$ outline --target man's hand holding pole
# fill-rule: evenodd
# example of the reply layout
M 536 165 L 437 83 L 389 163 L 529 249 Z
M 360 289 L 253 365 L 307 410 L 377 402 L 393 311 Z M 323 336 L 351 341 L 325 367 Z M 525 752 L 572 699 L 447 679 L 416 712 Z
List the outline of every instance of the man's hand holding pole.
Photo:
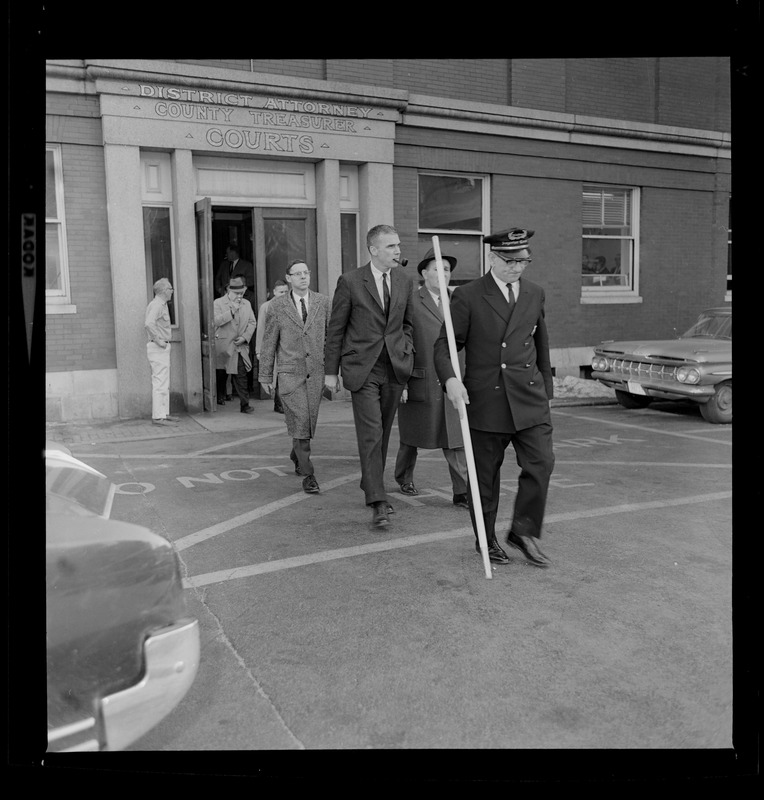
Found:
M 468 420 L 465 405 L 469 403 L 468 393 L 459 378 L 449 378 L 446 383 L 446 392 L 450 400 L 458 410 L 467 463 L 472 506 L 486 578 L 492 579 L 492 571 L 488 553 L 485 525 L 483 516 Z M 451 319 L 449 298 L 438 237 L 433 235 L 432 239 L 434 252 L 436 257 L 436 267 L 452 367 L 456 376 L 461 376 L 452 319 Z

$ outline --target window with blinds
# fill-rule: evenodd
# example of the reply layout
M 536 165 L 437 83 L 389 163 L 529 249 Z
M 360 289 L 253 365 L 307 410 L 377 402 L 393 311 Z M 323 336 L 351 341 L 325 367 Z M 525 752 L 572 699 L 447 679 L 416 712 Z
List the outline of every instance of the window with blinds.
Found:
M 599 292 L 630 292 L 636 289 L 635 273 L 636 267 L 635 258 L 637 189 L 603 185 L 584 185 L 582 199 L 582 287 L 584 291 Z
M 46 271 L 45 275 L 46 303 L 50 314 L 52 305 L 63 307 L 71 302 L 70 297 L 64 205 L 64 193 L 61 151 L 60 145 L 47 145 L 46 150 L 46 191 L 45 195 L 46 217 L 46 230 L 45 249 Z

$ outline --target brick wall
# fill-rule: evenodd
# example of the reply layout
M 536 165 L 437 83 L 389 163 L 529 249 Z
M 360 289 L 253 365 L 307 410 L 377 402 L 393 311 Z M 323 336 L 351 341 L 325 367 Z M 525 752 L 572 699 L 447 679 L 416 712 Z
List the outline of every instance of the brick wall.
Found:
M 388 87 L 413 93 L 583 115 L 712 130 L 728 131 L 730 127 L 730 59 L 721 57 L 623 58 L 525 59 L 176 59 L 177 62 L 280 75 Z
M 471 102 L 493 103 L 503 105 L 508 103 L 508 77 L 509 61 L 505 59 L 394 59 L 394 88 L 408 91 L 412 93 L 448 97 Z
M 62 144 L 62 159 L 71 302 L 77 307 L 77 314 L 46 314 L 46 370 L 53 372 L 59 371 L 111 369 L 116 367 L 114 320 L 106 207 L 105 176 L 102 147 Z M 73 129 L 67 131 L 66 139 L 71 138 L 81 121 L 72 118 Z
M 393 88 L 394 84 L 394 76 L 393 59 L 332 59 L 326 61 L 326 80 L 331 81 L 355 83 L 366 85 L 378 85 Z
M 730 130 L 730 75 L 728 59 L 709 57 L 690 58 L 661 58 L 659 64 L 659 84 L 658 123 L 667 125 L 714 130 Z
M 511 64 L 511 87 L 509 105 L 514 106 L 562 113 L 566 111 L 565 59 L 512 59 Z
M 566 64 L 566 113 L 629 120 L 649 123 L 655 122 L 656 74 L 656 58 L 609 58 L 605 59 L 567 59 Z

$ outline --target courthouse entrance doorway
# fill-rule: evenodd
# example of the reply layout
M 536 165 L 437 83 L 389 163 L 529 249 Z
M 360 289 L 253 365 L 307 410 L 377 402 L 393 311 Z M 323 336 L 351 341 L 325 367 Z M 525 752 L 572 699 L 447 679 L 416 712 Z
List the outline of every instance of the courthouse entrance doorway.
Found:
M 316 213 L 314 208 L 288 208 L 212 205 L 211 198 L 204 198 L 195 204 L 201 333 L 202 385 L 203 409 L 214 413 L 217 409 L 215 373 L 215 337 L 213 303 L 215 296 L 215 276 L 218 268 L 225 258 L 227 244 L 234 243 L 238 245 L 241 257 L 254 265 L 254 297 L 251 302 L 257 317 L 260 306 L 269 298 L 276 280 L 282 279 L 290 262 L 297 259 L 305 259 L 311 270 L 310 288 L 316 291 L 317 253 L 316 228 Z

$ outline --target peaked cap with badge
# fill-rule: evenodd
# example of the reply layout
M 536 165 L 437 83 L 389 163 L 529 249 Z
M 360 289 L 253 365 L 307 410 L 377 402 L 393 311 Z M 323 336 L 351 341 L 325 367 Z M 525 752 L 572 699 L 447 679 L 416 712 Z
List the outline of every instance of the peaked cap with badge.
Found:
M 483 237 L 483 242 L 489 245 L 492 251 L 505 251 L 509 252 L 522 249 L 529 247 L 529 239 L 536 233 L 532 230 L 516 227 Z

